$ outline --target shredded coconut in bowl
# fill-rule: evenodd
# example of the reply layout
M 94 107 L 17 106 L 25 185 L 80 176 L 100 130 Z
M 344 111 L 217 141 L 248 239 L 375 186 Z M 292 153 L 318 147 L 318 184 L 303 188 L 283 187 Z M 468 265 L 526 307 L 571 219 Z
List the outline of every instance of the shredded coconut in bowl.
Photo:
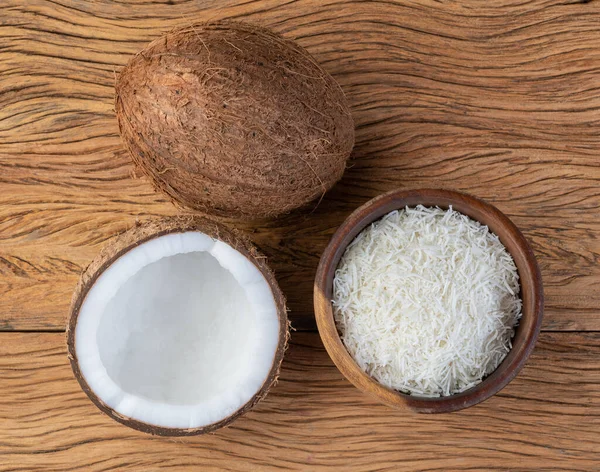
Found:
M 431 397 L 446 396 L 462 392 L 474 386 L 497 368 L 512 347 L 511 341 L 522 310 L 518 272 L 513 259 L 497 236 L 485 226 L 452 209 L 429 208 L 421 205 L 389 213 L 363 230 L 347 248 L 336 271 L 333 286 L 333 303 L 335 320 L 343 342 L 351 355 L 364 371 L 385 386 L 410 394 Z

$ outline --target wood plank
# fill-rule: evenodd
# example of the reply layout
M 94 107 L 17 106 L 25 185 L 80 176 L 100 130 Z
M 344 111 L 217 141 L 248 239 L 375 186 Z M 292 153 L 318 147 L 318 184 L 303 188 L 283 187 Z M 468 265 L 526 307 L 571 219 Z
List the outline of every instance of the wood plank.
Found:
M 394 471 L 511 470 L 519 471 L 560 470 L 570 471 L 597 470 L 600 447 L 600 333 L 543 333 L 532 358 L 520 375 L 501 393 L 483 404 L 462 412 L 435 416 L 400 413 L 372 401 L 344 380 L 323 349 L 317 334 L 301 333 L 294 336 L 285 360 L 280 382 L 257 408 L 228 428 L 212 435 L 174 440 L 150 436 L 125 428 L 98 411 L 78 387 L 67 362 L 64 338 L 60 333 L 0 333 L 0 380 L 3 398 L 0 409 L 0 471 L 51 471 L 162 470 L 183 471 L 199 465 L 203 470 L 345 470 L 365 471 L 384 470 Z
M 599 126 L 600 92 L 596 79 L 600 70 L 600 2 L 522 1 L 502 0 L 484 7 L 481 2 L 387 1 L 363 3 L 347 0 L 278 2 L 274 1 L 137 2 L 42 0 L 6 0 L 0 21 L 3 42 L 0 52 L 0 319 L 0 330 L 63 330 L 71 294 L 81 269 L 86 266 L 109 237 L 140 219 L 178 212 L 142 178 L 131 178 L 132 167 L 121 145 L 113 112 L 114 73 L 145 43 L 171 27 L 199 19 L 244 18 L 269 26 L 304 45 L 342 85 L 350 101 L 357 128 L 356 149 L 343 181 L 313 211 L 291 215 L 275 222 L 244 226 L 270 258 L 290 303 L 292 321 L 298 329 L 313 329 L 312 281 L 320 253 L 336 227 L 355 207 L 377 194 L 394 188 L 445 187 L 471 192 L 495 204 L 515 220 L 532 242 L 541 265 L 547 292 L 545 330 L 600 330 L 600 201 Z

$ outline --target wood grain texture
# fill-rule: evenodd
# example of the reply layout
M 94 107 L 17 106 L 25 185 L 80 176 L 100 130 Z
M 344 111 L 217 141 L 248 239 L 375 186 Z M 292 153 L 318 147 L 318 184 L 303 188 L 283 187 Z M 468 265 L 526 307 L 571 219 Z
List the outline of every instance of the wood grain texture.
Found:
M 367 398 L 344 379 L 329 359 L 316 333 L 299 333 L 294 336 L 283 366 L 280 382 L 257 408 L 227 428 L 212 435 L 174 440 L 145 435 L 119 425 L 95 408 L 80 389 L 68 366 L 63 333 L 0 333 L 0 382 L 3 392 L 0 404 L 0 471 L 56 471 L 158 470 L 249 471 L 287 470 L 424 471 L 484 470 L 488 471 L 597 470 L 600 447 L 600 333 L 543 333 L 535 353 L 517 379 L 499 394 L 482 404 L 461 412 L 434 416 L 395 411 Z
M 362 2 L 349 0 L 311 1 L 132 1 L 5 0 L 0 21 L 0 233 L 0 330 L 62 330 L 76 278 L 110 236 L 132 225 L 135 220 L 179 211 L 154 191 L 146 178 L 132 178 L 132 166 L 119 139 L 113 108 L 114 75 L 136 51 L 168 29 L 197 19 L 242 18 L 268 26 L 301 43 L 340 83 L 348 96 L 357 128 L 357 144 L 346 176 L 311 213 L 297 212 L 278 221 L 247 226 L 260 248 L 269 256 L 288 300 L 295 327 L 315 329 L 311 303 L 312 281 L 321 252 L 337 226 L 356 207 L 375 195 L 396 188 L 442 187 L 468 191 L 495 204 L 515 221 L 533 244 L 542 269 L 547 297 L 545 330 L 600 330 L 600 163 L 600 112 L 600 2 L 503 0 L 484 5 L 476 0 L 444 3 L 431 0 Z
M 195 21 L 225 18 L 248 19 L 298 40 L 339 81 L 349 100 L 357 129 L 357 143 L 344 178 L 317 207 L 270 222 L 242 226 L 269 257 L 288 300 L 294 327 L 313 330 L 312 285 L 319 258 L 334 230 L 356 207 L 379 194 L 395 188 L 444 187 L 469 192 L 489 201 L 511 217 L 532 243 L 542 270 L 546 300 L 544 330 L 597 332 L 545 332 L 525 369 L 506 389 L 481 405 L 450 415 L 426 416 L 395 412 L 367 398 L 343 379 L 323 349 L 316 333 L 295 333 L 284 364 L 280 383 L 259 407 L 227 429 L 210 436 L 172 440 L 150 437 L 126 428 L 100 413 L 81 391 L 69 368 L 63 333 L 0 333 L 0 471 L 213 470 L 253 471 L 264 470 L 448 471 L 457 470 L 598 470 L 600 418 L 600 90 L 600 2 L 571 0 L 419 1 L 297 0 L 282 1 L 182 0 L 3 0 L 0 22 L 0 330 L 64 330 L 71 296 L 80 273 L 112 235 L 133 225 L 136 220 L 179 213 L 145 178 L 136 175 L 119 138 L 113 107 L 115 73 L 143 46 L 173 27 Z

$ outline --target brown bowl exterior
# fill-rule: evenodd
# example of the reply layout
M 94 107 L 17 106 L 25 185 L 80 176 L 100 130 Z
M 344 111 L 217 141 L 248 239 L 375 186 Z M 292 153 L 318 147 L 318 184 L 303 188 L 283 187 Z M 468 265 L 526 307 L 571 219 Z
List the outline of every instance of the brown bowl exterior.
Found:
M 328 353 L 343 375 L 358 388 L 392 407 L 424 413 L 443 413 L 463 409 L 484 401 L 498 392 L 510 382 L 522 368 L 533 349 L 540 330 L 543 314 L 543 289 L 541 275 L 532 249 L 523 235 L 507 216 L 491 205 L 470 195 L 454 191 L 438 189 L 421 189 L 417 190 L 393 191 L 377 197 L 360 207 L 349 216 L 336 232 L 321 257 L 314 286 L 314 304 L 316 320 L 321 338 Z M 479 384 L 464 392 L 450 396 L 431 398 L 408 395 L 385 387 L 366 374 L 355 362 L 342 343 L 335 323 L 331 301 L 335 271 L 347 246 L 365 227 L 392 211 L 406 207 L 413 207 L 419 204 L 444 208 L 450 207 L 489 227 L 500 239 L 514 259 L 519 273 L 523 305 L 521 321 L 515 332 L 512 349 L 497 369 Z

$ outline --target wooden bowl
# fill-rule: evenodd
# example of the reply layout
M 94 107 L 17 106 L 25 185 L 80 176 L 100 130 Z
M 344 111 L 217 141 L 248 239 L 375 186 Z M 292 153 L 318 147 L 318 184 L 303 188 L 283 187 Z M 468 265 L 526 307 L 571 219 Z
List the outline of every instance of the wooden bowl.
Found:
M 330 356 L 343 375 L 358 388 L 392 407 L 424 413 L 441 413 L 459 410 L 480 403 L 498 392 L 514 378 L 523 366 L 534 347 L 541 325 L 543 314 L 543 291 L 541 275 L 533 251 L 523 235 L 510 219 L 493 206 L 469 195 L 453 191 L 433 189 L 394 191 L 375 198 L 354 211 L 339 228 L 322 255 L 317 272 L 314 289 L 314 305 L 317 324 L 324 345 Z M 519 273 L 523 306 L 521 319 L 514 336 L 512 348 L 499 367 L 479 384 L 468 390 L 451 396 L 431 398 L 405 394 L 385 387 L 365 373 L 355 362 L 342 343 L 335 323 L 331 301 L 334 273 L 348 244 L 367 226 L 391 211 L 418 204 L 446 208 L 450 207 L 485 225 L 498 236 L 514 259 Z

